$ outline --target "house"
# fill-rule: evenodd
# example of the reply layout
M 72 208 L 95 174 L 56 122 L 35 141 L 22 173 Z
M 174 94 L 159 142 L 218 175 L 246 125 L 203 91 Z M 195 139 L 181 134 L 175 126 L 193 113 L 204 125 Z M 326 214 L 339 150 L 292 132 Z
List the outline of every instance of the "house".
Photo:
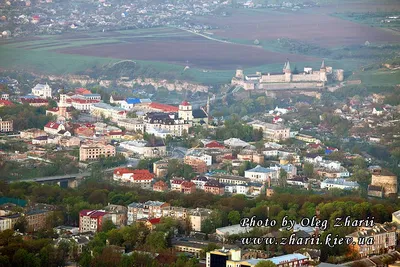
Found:
M 117 181 L 124 182 L 128 182 L 133 184 L 139 186 L 144 189 L 151 189 L 151 184 L 153 180 L 154 176 L 154 174 L 150 173 L 149 170 L 132 170 L 124 168 L 118 168 L 114 170 L 113 175 L 113 179 Z
M 5 100 L 1 99 L 0 102 L 0 107 L 11 106 L 15 105 L 10 101 L 8 100 Z
M 382 116 L 384 111 L 381 107 L 374 107 L 372 113 L 374 115 L 378 116 Z
M 211 215 L 212 211 L 208 209 L 200 208 L 195 208 L 197 209 L 193 209 L 189 210 L 189 218 L 191 223 L 191 227 L 192 231 L 195 231 L 200 232 L 202 229 L 202 223 Z
M 382 198 L 384 197 L 384 188 L 381 186 L 368 185 L 368 196 Z
M 204 186 L 204 191 L 215 195 L 223 195 L 225 192 L 225 186 L 217 181 L 218 180 L 213 180 L 211 179 L 207 181 Z
M 123 101 L 121 101 L 121 108 L 128 110 L 132 109 L 135 105 L 140 104 L 141 102 L 139 98 L 128 98 Z
M 44 131 L 49 134 L 55 135 L 59 133 L 61 130 L 65 130 L 65 126 L 62 124 L 61 124 L 54 122 L 48 122 L 44 127 Z
M 74 129 L 74 132 L 76 136 L 86 137 L 90 137 L 89 138 L 94 136 L 95 132 L 94 128 L 90 128 L 85 126 L 81 126 L 79 127 Z
M 168 190 L 168 186 L 165 182 L 160 180 L 160 181 L 155 182 L 153 185 L 153 191 L 162 192 L 164 192 Z
M 255 129 L 261 129 L 263 132 L 263 136 L 268 139 L 275 140 L 285 140 L 290 138 L 290 128 L 284 126 L 280 124 L 273 124 L 264 122 L 257 120 L 247 123 Z
M 184 164 L 186 164 L 192 167 L 193 171 L 197 173 L 203 173 L 207 172 L 207 164 L 204 160 L 194 157 L 189 156 L 185 156 L 184 160 Z
M 160 178 L 158 177 L 163 177 L 167 174 L 168 170 L 168 159 L 164 159 L 157 161 L 153 163 L 153 171 L 155 175 L 155 177 Z
M 190 194 L 195 192 L 196 190 L 196 186 L 193 182 L 189 181 L 184 181 L 181 185 L 181 192 L 185 194 Z
M 102 225 L 104 221 L 104 216 L 108 213 L 104 210 L 81 210 L 79 214 L 79 231 L 80 233 L 89 232 L 97 232 L 101 231 Z
M 121 106 L 121 105 L 125 100 L 125 98 L 121 96 L 115 96 L 111 95 L 110 98 L 110 102 L 111 104 L 115 104 Z
M 145 226 L 151 231 L 155 229 L 157 225 L 161 223 L 161 218 L 153 218 L 151 219 L 147 219 L 145 222 Z
M 198 176 L 194 178 L 190 181 L 193 182 L 195 184 L 197 189 L 205 190 L 204 189 L 204 187 L 208 180 L 208 178 L 204 176 Z
M 126 206 L 110 204 L 104 208 L 104 210 L 108 213 L 104 216 L 104 220 L 111 220 L 115 226 L 120 227 L 127 225 L 127 212 L 128 210 Z

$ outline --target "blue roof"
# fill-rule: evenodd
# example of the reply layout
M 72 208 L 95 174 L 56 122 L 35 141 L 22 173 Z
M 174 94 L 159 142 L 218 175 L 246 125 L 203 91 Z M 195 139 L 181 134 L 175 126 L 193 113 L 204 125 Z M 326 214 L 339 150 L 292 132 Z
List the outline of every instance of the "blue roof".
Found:
M 137 104 L 141 103 L 140 99 L 138 98 L 127 98 L 126 101 L 128 104 Z
M 275 172 L 275 171 L 268 168 L 261 167 L 260 165 L 257 165 L 255 168 L 247 170 L 247 172 L 253 172 L 264 173 L 268 173 Z

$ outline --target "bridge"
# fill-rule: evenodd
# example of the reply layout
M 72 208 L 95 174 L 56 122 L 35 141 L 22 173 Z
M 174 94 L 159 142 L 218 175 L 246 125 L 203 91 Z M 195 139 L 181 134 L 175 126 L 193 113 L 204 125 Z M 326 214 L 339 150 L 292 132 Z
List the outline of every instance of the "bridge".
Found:
M 29 179 L 17 180 L 9 181 L 9 183 L 28 182 L 36 182 L 42 184 L 49 183 L 54 184 L 52 183 L 57 183 L 59 186 L 64 188 L 69 187 L 73 188 L 78 186 L 80 180 L 90 175 L 90 172 L 84 172 L 82 173 L 72 174 L 43 177 L 33 178 Z
M 68 187 L 73 188 L 77 187 L 82 180 L 86 177 L 90 176 L 91 172 L 83 172 L 81 173 L 71 174 L 42 177 L 32 178 L 28 179 L 18 180 L 9 181 L 9 183 L 28 182 L 36 182 L 42 184 L 48 183 L 53 184 L 57 183 L 59 186 L 64 188 Z M 103 170 L 103 172 L 108 172 L 113 171 L 116 167 L 115 168 L 111 168 Z

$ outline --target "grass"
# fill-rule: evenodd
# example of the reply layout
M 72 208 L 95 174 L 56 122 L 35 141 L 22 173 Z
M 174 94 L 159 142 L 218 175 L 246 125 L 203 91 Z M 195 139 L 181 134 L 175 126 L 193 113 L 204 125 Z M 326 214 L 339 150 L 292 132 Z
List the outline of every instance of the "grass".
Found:
M 372 86 L 391 86 L 400 84 L 400 70 L 399 70 L 377 69 L 379 70 L 374 70 L 355 73 L 352 77 L 352 79 L 359 79 L 361 80 L 363 85 Z
M 29 71 L 58 75 L 75 73 L 99 66 L 119 61 L 115 59 L 95 57 L 62 54 L 46 51 L 32 51 L 14 48 L 11 48 L 0 46 L 0 67 L 14 69 L 21 69 Z

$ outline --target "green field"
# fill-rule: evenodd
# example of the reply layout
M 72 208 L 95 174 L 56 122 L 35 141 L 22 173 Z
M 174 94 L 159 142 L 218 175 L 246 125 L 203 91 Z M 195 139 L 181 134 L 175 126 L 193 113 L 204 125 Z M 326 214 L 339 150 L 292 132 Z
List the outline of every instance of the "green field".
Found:
M 376 86 L 385 86 L 400 85 L 400 70 L 399 70 L 377 69 L 379 70 L 374 70 L 359 72 L 352 75 L 352 79 L 357 80 L 355 79 L 359 79 L 361 80 L 363 85 Z

